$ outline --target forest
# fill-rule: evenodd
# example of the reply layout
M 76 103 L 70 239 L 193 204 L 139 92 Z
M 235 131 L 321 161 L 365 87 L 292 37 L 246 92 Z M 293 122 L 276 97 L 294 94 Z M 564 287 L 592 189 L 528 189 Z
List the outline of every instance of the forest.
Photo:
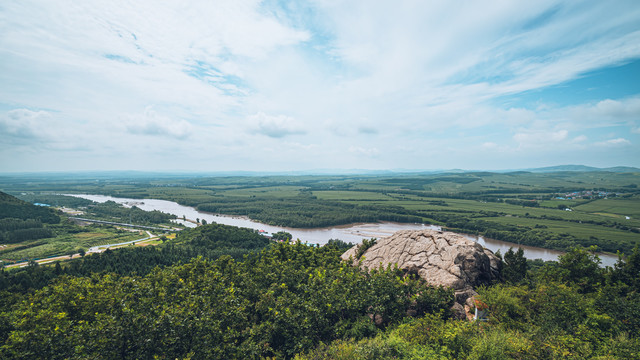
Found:
M 272 243 L 251 231 L 215 224 L 184 231 L 180 237 L 155 247 L 122 249 L 46 267 L 34 265 L 20 270 L 0 271 L 0 295 L 5 306 L 0 311 L 1 358 L 73 359 L 88 358 L 123 359 L 157 358 L 228 359 L 240 358 L 317 359 L 562 359 L 568 358 L 631 359 L 640 357 L 640 250 L 636 249 L 611 268 L 600 268 L 598 257 L 589 249 L 575 248 L 555 262 L 537 263 L 525 260 L 520 251 L 505 252 L 502 281 L 479 289 L 481 305 L 489 310 L 488 322 L 453 319 L 449 309 L 454 300 L 451 290 L 432 287 L 396 268 L 362 270 L 339 260 L 339 256 L 350 245 L 337 241 L 317 249 L 298 242 Z M 242 256 L 231 257 L 235 248 L 246 251 Z M 191 249 L 185 253 L 178 250 L 183 247 Z
M 153 225 L 167 223 L 172 219 L 176 218 L 176 216 L 157 211 L 145 211 L 135 206 L 129 207 L 125 207 L 112 201 L 105 201 L 107 202 L 91 204 L 87 207 L 85 217 L 93 218 L 118 222 L 131 223 L 142 225 Z

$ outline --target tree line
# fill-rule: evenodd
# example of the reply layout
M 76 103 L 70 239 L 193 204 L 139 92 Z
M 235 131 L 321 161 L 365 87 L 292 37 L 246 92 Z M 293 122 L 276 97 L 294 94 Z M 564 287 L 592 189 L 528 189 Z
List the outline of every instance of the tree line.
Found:
M 409 223 L 422 222 L 422 218 L 403 208 L 398 206 L 370 205 L 358 205 L 339 202 L 319 200 L 314 197 L 301 196 L 283 199 L 268 199 L 264 198 L 254 199 L 223 197 L 216 202 L 210 202 L 198 205 L 197 209 L 201 211 L 234 215 L 243 215 L 264 223 L 272 225 L 302 228 L 314 228 L 362 222 L 388 221 Z
M 137 224 L 157 224 L 166 223 L 177 217 L 174 215 L 155 210 L 151 211 L 145 211 L 135 206 L 128 208 L 113 201 L 107 201 L 89 206 L 87 215 L 104 219 L 115 220 L 128 223 L 130 221 Z

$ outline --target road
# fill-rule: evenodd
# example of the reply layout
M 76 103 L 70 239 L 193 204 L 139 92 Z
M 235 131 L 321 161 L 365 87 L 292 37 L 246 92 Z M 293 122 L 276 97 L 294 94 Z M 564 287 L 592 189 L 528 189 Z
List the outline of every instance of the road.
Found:
M 107 221 L 91 219 L 82 218 L 78 217 L 69 217 L 69 219 L 87 222 L 91 222 L 101 224 L 121 226 L 128 227 L 145 229 L 159 231 L 177 231 L 179 230 L 168 228 L 164 228 L 148 226 L 139 225 L 123 223 L 119 223 Z M 187 220 L 190 221 L 192 220 Z
M 149 240 L 155 237 L 152 233 L 147 230 L 147 237 L 130 241 L 120 243 L 103 245 L 95 246 L 90 248 L 86 253 L 99 253 L 105 251 L 107 248 L 119 246 L 126 245 L 142 241 Z M 44 259 L 34 260 L 40 265 L 62 260 L 74 259 L 81 257 L 80 252 L 72 255 L 66 255 L 58 256 Z M 20 267 L 24 267 L 28 266 L 28 261 L 24 262 L 16 263 L 4 266 L 5 268 Z
M 86 252 L 89 253 L 96 253 L 104 251 L 109 248 L 119 246 L 126 245 L 150 239 L 156 236 L 152 234 L 147 230 L 146 232 L 148 236 L 144 238 L 130 241 L 113 244 L 101 245 L 92 247 Z

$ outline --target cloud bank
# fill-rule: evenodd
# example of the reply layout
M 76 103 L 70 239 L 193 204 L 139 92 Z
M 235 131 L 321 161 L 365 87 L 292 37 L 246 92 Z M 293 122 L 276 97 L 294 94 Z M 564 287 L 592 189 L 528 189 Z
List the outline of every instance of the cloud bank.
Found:
M 25 0 L 0 5 L 0 166 L 6 171 L 109 169 L 168 170 L 282 170 L 376 168 L 472 168 L 495 169 L 553 165 L 560 161 L 599 166 L 627 165 L 640 166 L 640 70 L 640 8 L 635 1 L 591 2 L 536 1 L 531 3 L 485 2 L 325 2 L 305 1 L 292 4 L 255 0 L 193 1 L 94 1 L 90 2 Z

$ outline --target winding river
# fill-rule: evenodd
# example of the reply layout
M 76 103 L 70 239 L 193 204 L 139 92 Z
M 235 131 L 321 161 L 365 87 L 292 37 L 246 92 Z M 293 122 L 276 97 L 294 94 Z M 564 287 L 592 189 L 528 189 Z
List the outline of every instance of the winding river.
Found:
M 438 226 L 423 224 L 399 223 L 387 222 L 354 224 L 322 228 L 292 228 L 262 224 L 246 217 L 215 214 L 199 211 L 192 207 L 181 205 L 172 201 L 153 199 L 141 199 L 119 198 L 102 195 L 66 194 L 72 196 L 84 198 L 97 202 L 105 202 L 110 200 L 128 206 L 135 206 L 146 211 L 156 210 L 193 220 L 199 219 L 222 224 L 261 230 L 270 233 L 275 233 L 279 231 L 285 231 L 291 233 L 293 237 L 307 243 L 324 245 L 331 239 L 338 239 L 348 242 L 359 243 L 365 238 L 379 238 L 388 236 L 399 230 L 442 229 Z M 529 259 L 555 260 L 563 252 L 535 247 L 515 244 L 468 234 L 461 234 L 468 238 L 495 252 L 499 250 L 503 254 L 511 247 L 521 247 L 524 251 L 524 255 Z M 603 266 L 612 266 L 617 260 L 617 256 L 606 254 L 599 254 Z

